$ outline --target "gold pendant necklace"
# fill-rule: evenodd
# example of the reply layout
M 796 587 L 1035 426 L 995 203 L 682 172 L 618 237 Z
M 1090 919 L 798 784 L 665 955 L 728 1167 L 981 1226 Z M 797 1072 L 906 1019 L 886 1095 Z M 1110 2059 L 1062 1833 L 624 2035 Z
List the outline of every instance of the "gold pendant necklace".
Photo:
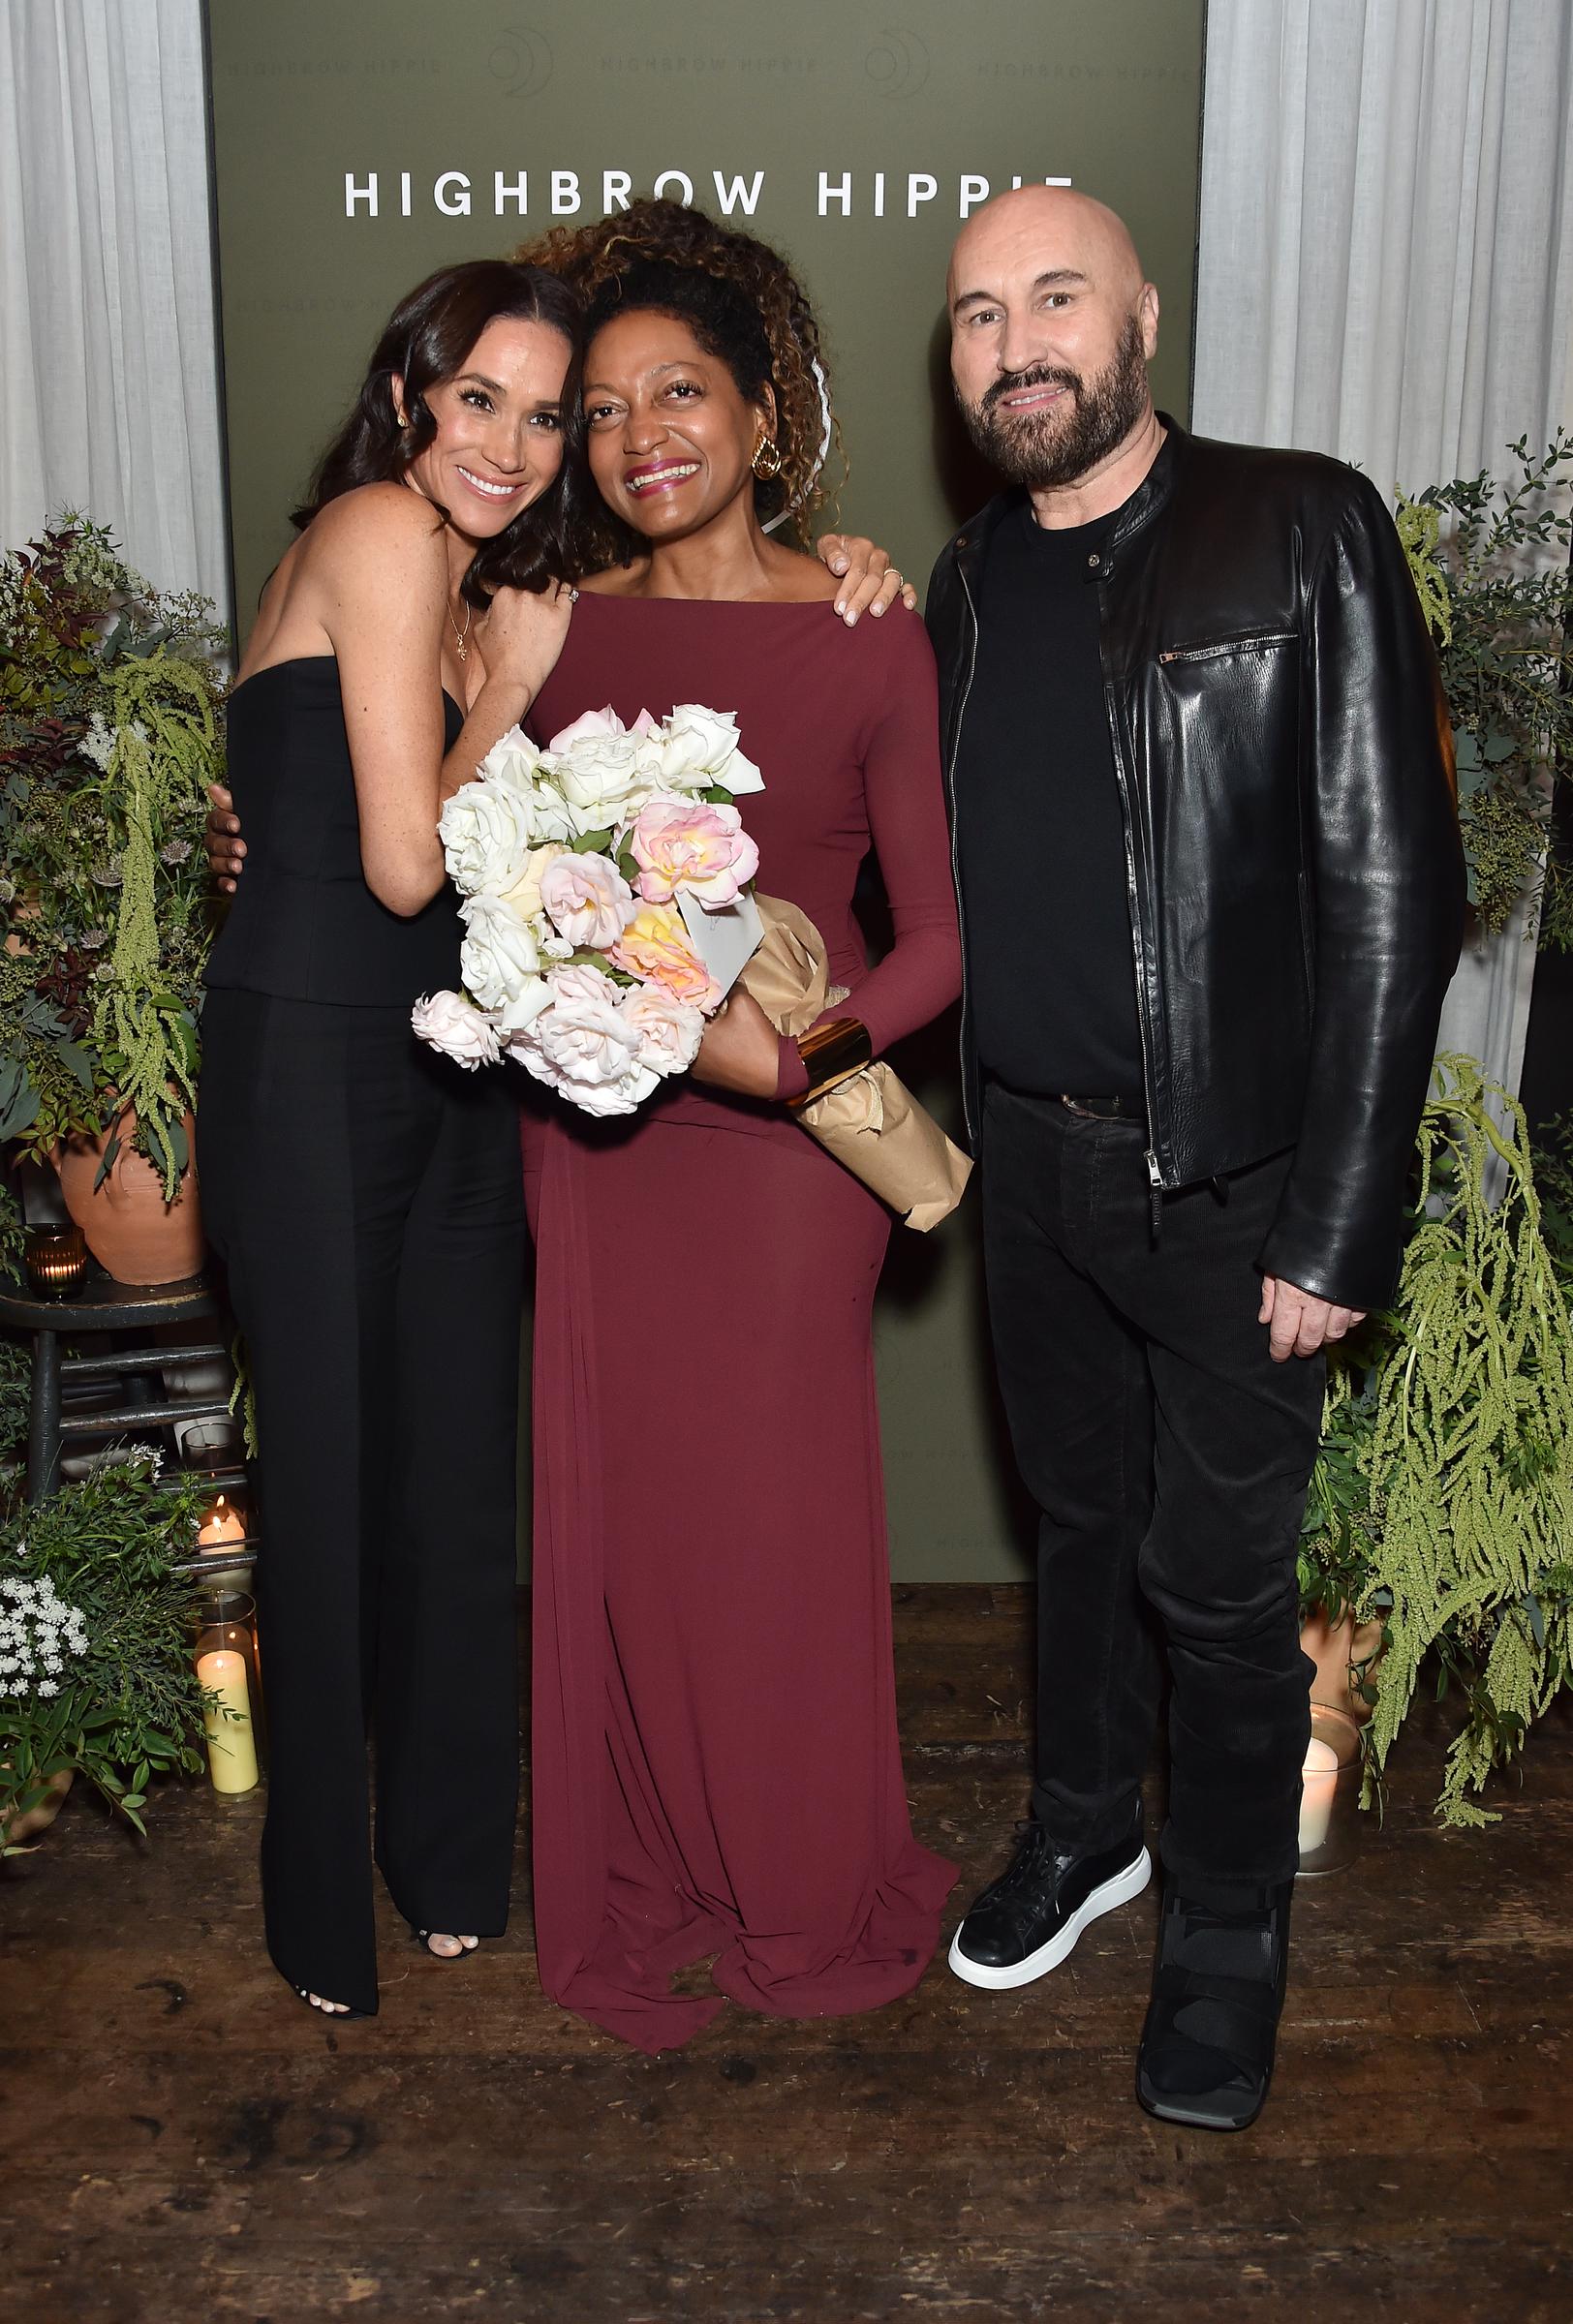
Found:
M 461 632 L 453 616 L 451 604 L 447 608 L 450 627 L 454 635 L 456 652 L 462 664 L 467 664 L 468 655 L 467 638 L 473 616 L 473 607 L 467 600 L 466 620 L 464 628 Z

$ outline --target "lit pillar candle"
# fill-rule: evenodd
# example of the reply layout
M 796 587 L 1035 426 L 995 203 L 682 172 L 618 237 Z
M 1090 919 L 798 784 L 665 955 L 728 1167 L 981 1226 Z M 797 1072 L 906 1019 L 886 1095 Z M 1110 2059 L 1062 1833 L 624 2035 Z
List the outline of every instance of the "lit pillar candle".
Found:
M 228 1546 L 246 1541 L 247 1521 L 238 1510 L 228 1503 L 225 1495 L 221 1493 L 214 1506 L 201 1520 L 198 1536 L 198 1545 L 203 1556 L 216 1556 Z M 203 1586 L 217 1588 L 245 1588 L 251 1579 L 247 1568 L 236 1568 L 216 1573 L 210 1578 L 204 1576 Z
M 216 1694 L 218 1702 L 204 1707 L 204 1723 L 212 1785 L 221 1793 L 246 1792 L 257 1785 L 260 1771 L 251 1718 L 245 1659 L 239 1652 L 218 1649 L 199 1657 L 196 1675 L 204 1692 Z
M 1309 1743 L 1303 1770 L 1303 1788 L 1299 1820 L 1299 1848 L 1302 1857 L 1318 1849 L 1326 1840 L 1334 1800 L 1339 1766 L 1338 1754 L 1329 1743 L 1313 1737 Z

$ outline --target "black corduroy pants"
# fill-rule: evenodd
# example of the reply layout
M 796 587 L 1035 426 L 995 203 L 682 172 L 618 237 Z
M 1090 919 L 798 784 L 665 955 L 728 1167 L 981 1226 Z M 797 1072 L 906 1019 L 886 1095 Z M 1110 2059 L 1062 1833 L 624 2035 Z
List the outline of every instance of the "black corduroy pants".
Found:
M 1161 1851 L 1172 1872 L 1218 1881 L 1270 1882 L 1293 1876 L 1311 1667 L 1299 1648 L 1295 1555 L 1307 1486 L 1317 1449 L 1325 1376 L 1323 1359 L 1271 1361 L 1256 1263 L 1290 1164 L 1288 1154 L 1163 1198 L 1155 1238 L 1140 1125 L 1077 1117 L 1058 1103 L 987 1086 L 980 1147 L 988 1295 L 996 1358 L 1017 1465 L 1038 1508 L 1036 1814 L 1064 1848 L 1115 1847 L 1131 1825 L 1155 1729 L 1164 1652 L 1171 1676 L 1169 1817 Z
M 369 2012 L 377 2007 L 367 1736 L 376 1746 L 376 1857 L 396 1906 L 416 1927 L 494 1936 L 506 1926 L 516 1809 L 515 1463 L 524 1227 L 517 1103 L 502 1071 L 467 1072 L 416 1043 L 406 1009 L 315 1004 L 227 989 L 206 995 L 198 1140 L 203 1210 L 246 1343 L 256 1390 L 263 1502 L 257 1599 L 269 1749 L 262 1883 L 269 1952 L 289 1982 Z

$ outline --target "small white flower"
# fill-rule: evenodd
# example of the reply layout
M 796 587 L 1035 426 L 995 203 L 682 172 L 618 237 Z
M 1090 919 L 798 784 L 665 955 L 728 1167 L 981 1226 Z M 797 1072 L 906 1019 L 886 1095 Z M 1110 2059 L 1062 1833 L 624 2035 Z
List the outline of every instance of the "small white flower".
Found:
M 117 739 L 117 730 L 109 726 L 97 710 L 91 714 L 87 730 L 77 746 L 81 753 L 104 772 L 108 772 L 111 762 Z
M 53 1697 L 58 1696 L 61 1690 L 57 1682 L 52 1679 L 45 1679 L 37 1682 L 36 1691 L 41 1697 Z

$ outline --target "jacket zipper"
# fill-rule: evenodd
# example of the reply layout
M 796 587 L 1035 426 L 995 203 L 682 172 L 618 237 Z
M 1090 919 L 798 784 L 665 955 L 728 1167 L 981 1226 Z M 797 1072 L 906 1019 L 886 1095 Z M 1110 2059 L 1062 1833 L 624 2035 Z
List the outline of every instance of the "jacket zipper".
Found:
M 1157 657 L 1159 664 L 1199 661 L 1227 656 L 1273 649 L 1297 643 L 1295 631 L 1253 633 L 1249 635 L 1196 645 L 1160 650 Z
M 1103 695 L 1114 767 L 1121 803 L 1126 860 L 1127 903 L 1137 1001 L 1137 1018 L 1150 1143 L 1144 1156 L 1148 1177 L 1152 1238 L 1157 1243 L 1161 1231 L 1161 1200 L 1165 1185 L 1157 1153 L 1156 1110 L 1152 1072 L 1146 987 L 1141 951 L 1138 888 L 1136 874 L 1132 810 L 1125 765 L 1107 683 L 1103 680 Z M 1099 620 L 1100 653 L 1105 611 L 1102 576 L 1096 582 Z
M 953 879 L 957 898 L 958 929 L 963 963 L 963 991 L 959 1033 L 959 1053 L 964 1117 L 970 1141 L 975 1148 L 978 1129 L 972 1119 L 967 1064 L 967 1034 L 969 1008 L 965 969 L 967 956 L 964 902 L 959 865 L 958 832 L 959 824 L 956 792 L 956 776 L 959 760 L 962 728 L 973 678 L 978 639 L 978 622 L 973 598 L 965 571 L 958 557 L 957 572 L 966 601 L 971 624 L 970 654 L 965 684 L 955 717 L 948 773 L 950 799 L 950 845 Z

